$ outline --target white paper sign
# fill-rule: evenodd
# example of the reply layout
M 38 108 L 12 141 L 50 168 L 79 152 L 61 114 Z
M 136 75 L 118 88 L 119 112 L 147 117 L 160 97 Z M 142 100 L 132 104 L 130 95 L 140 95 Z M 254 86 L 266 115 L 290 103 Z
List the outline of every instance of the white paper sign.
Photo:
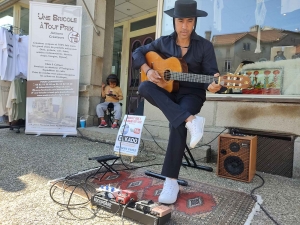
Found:
M 124 117 L 117 136 L 114 148 L 114 151 L 117 153 L 129 155 L 133 156 L 137 156 L 140 143 L 141 135 L 144 122 L 146 117 L 144 116 L 129 115 L 125 115 Z
M 34 2 L 30 1 L 30 19 L 29 28 L 30 32 L 29 39 L 28 66 L 27 96 L 26 109 L 26 126 L 25 133 L 30 134 L 76 135 L 78 102 L 79 77 L 80 69 L 81 26 L 82 12 L 82 7 L 58 4 L 53 4 Z

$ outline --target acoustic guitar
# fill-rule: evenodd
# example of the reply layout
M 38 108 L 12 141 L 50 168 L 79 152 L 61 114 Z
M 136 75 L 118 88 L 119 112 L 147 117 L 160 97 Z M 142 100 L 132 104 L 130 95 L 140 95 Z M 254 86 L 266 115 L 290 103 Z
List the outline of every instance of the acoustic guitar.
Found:
M 156 52 L 150 51 L 145 56 L 147 64 L 149 67 L 157 71 L 164 81 L 159 86 L 163 88 L 169 92 L 174 92 L 178 91 L 179 87 L 179 81 L 183 81 L 203 83 L 211 83 L 214 81 L 222 86 L 229 88 L 238 89 L 244 89 L 248 87 L 251 82 L 248 76 L 241 75 L 229 74 L 217 77 L 213 77 L 212 75 L 207 75 L 187 73 L 188 67 L 185 61 L 176 57 L 164 58 Z M 148 80 L 147 76 L 141 68 L 141 82 Z

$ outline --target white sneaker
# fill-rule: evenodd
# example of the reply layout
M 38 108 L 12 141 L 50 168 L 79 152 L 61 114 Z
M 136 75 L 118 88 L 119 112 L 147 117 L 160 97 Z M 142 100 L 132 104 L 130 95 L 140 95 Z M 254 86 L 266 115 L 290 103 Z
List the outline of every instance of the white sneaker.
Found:
M 191 138 L 190 143 L 190 147 L 193 148 L 195 147 L 197 143 L 201 140 L 202 137 L 204 132 L 205 118 L 197 116 L 194 117 L 197 117 L 190 122 L 187 122 L 185 126 L 188 130 L 190 133 Z
M 179 191 L 179 186 L 177 182 L 177 179 L 172 179 L 167 177 L 164 183 L 163 189 L 158 199 L 158 202 L 165 204 L 172 204 L 176 202 Z

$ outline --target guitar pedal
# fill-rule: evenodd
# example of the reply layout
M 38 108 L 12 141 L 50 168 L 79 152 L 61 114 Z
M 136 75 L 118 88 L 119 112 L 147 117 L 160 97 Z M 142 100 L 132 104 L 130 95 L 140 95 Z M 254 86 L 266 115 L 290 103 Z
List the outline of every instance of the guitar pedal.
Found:
M 118 192 L 121 191 L 121 190 L 109 185 L 101 185 L 100 187 L 96 189 L 99 192 L 103 192 L 106 197 L 110 199 L 115 199 L 116 197 Z
M 151 214 L 158 217 L 162 217 L 170 213 L 171 213 L 172 209 L 167 206 L 163 205 L 159 205 L 151 209 L 150 215 Z
M 137 196 L 134 191 L 128 190 L 122 190 L 118 192 L 116 198 L 116 202 L 121 204 L 125 205 L 131 200 L 132 202 L 136 202 L 137 200 Z

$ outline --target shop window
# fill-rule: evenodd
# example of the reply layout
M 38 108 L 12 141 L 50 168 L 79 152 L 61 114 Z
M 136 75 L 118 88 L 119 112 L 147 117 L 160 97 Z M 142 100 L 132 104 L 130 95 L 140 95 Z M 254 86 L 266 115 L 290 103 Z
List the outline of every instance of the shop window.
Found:
M 146 45 L 152 42 L 154 40 L 151 38 L 146 38 L 146 40 L 145 40 L 143 45 Z
M 225 66 L 223 71 L 226 72 L 230 72 L 231 68 L 231 61 L 229 60 L 225 60 L 225 62 L 224 66 Z
M 119 26 L 114 28 L 114 37 L 113 52 L 113 56 L 112 71 L 111 71 L 112 73 L 117 75 L 120 80 L 121 66 L 122 46 L 123 36 L 123 26 Z
M 29 33 L 29 9 L 27 8 L 21 7 L 21 11 L 20 26 L 22 33 L 28 35 Z
M 129 87 L 138 87 L 139 85 L 140 70 L 138 70 L 131 68 L 130 81 Z M 131 51 L 134 52 L 134 50 L 141 46 L 142 45 L 140 41 L 138 40 L 134 42 L 132 46 Z
M 246 90 L 241 93 L 246 94 L 281 95 L 300 97 L 300 79 L 295 79 L 295 74 L 300 74 L 300 34 L 299 30 L 300 24 L 300 20 L 295 18 L 300 18 L 300 4 L 288 4 L 290 1 L 269 1 L 265 0 L 255 1 L 242 1 L 238 0 L 224 1 L 210 1 L 196 0 L 199 9 L 209 12 L 206 18 L 198 18 L 197 22 L 196 33 L 204 38 L 206 33 L 211 33 L 211 41 L 214 47 L 215 51 L 224 54 L 216 54 L 219 71 L 224 75 L 228 72 L 236 72 L 234 69 L 238 68 L 241 74 L 249 77 L 250 81 L 249 86 Z M 162 35 L 168 35 L 174 31 L 172 18 L 162 12 L 162 22 L 161 31 Z M 168 10 L 174 6 L 167 1 L 164 1 L 163 10 Z M 240 66 L 246 57 L 250 63 Z M 217 2 L 221 4 L 214 4 Z
M 78 0 L 56 0 L 52 1 L 52 3 L 59 4 L 72 5 L 76 5 L 77 1 Z
M 250 43 L 243 43 L 243 50 L 246 51 L 250 51 Z

